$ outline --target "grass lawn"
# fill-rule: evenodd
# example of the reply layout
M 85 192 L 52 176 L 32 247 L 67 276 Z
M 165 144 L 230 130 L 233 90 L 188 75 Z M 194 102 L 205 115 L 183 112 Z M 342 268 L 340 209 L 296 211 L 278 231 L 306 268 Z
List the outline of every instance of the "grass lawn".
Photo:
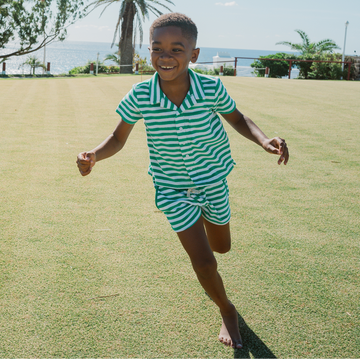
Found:
M 143 123 L 136 125 L 123 151 L 116 156 L 96 164 L 90 176 L 81 177 L 75 164 L 76 156 L 80 151 L 91 149 L 111 133 L 119 119 L 114 108 L 140 76 L 0 80 L 0 152 L 0 357 L 111 357 L 284 358 L 360 358 L 360 271 L 360 161 L 359 154 L 360 82 L 283 80 L 254 78 L 223 78 L 224 83 L 242 111 L 255 121 L 269 137 L 278 135 L 287 139 L 291 157 L 288 166 L 277 166 L 277 159 L 238 135 L 225 123 L 237 165 L 228 178 L 232 211 L 232 252 L 218 256 L 219 268 L 229 295 L 239 312 L 241 332 L 245 343 L 244 350 L 235 351 L 217 342 L 221 321 L 217 309 L 198 284 L 186 254 L 162 213 L 155 208 L 152 181 L 147 174 L 148 157 Z

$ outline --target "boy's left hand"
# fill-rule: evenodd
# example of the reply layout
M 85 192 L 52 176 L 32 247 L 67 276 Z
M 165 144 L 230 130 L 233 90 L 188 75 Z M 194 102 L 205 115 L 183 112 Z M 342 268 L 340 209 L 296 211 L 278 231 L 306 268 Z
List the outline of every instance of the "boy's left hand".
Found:
M 265 140 L 262 146 L 268 152 L 273 154 L 280 155 L 278 162 L 279 166 L 283 161 L 285 166 L 286 165 L 289 159 L 289 151 L 286 144 L 285 140 L 279 137 L 275 137 L 275 138 Z

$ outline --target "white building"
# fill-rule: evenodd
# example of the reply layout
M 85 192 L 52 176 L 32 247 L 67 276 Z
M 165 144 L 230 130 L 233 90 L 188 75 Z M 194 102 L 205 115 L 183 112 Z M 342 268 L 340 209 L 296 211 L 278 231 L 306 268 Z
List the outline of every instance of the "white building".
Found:
M 216 56 L 213 57 L 213 66 L 219 68 L 220 66 L 224 66 L 224 63 L 226 67 L 234 67 L 235 59 L 234 57 L 231 57 L 229 53 L 225 52 L 218 52 Z

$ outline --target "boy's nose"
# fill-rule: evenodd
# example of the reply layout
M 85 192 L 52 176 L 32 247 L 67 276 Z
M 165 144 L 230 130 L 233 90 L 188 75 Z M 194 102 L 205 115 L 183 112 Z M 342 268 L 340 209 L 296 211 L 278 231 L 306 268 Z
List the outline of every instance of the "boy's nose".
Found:
M 173 57 L 171 55 L 165 52 L 162 54 L 161 54 L 160 58 L 163 59 L 170 59 Z

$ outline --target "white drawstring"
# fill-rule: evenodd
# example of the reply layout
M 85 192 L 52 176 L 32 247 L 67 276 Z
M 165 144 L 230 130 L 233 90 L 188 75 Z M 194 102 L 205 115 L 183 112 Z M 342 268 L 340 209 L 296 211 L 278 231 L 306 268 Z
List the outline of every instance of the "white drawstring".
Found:
M 203 191 L 201 190 L 197 190 L 194 188 L 189 188 L 187 191 L 187 197 L 190 198 L 191 194 L 191 193 L 198 194 L 199 194 Z

